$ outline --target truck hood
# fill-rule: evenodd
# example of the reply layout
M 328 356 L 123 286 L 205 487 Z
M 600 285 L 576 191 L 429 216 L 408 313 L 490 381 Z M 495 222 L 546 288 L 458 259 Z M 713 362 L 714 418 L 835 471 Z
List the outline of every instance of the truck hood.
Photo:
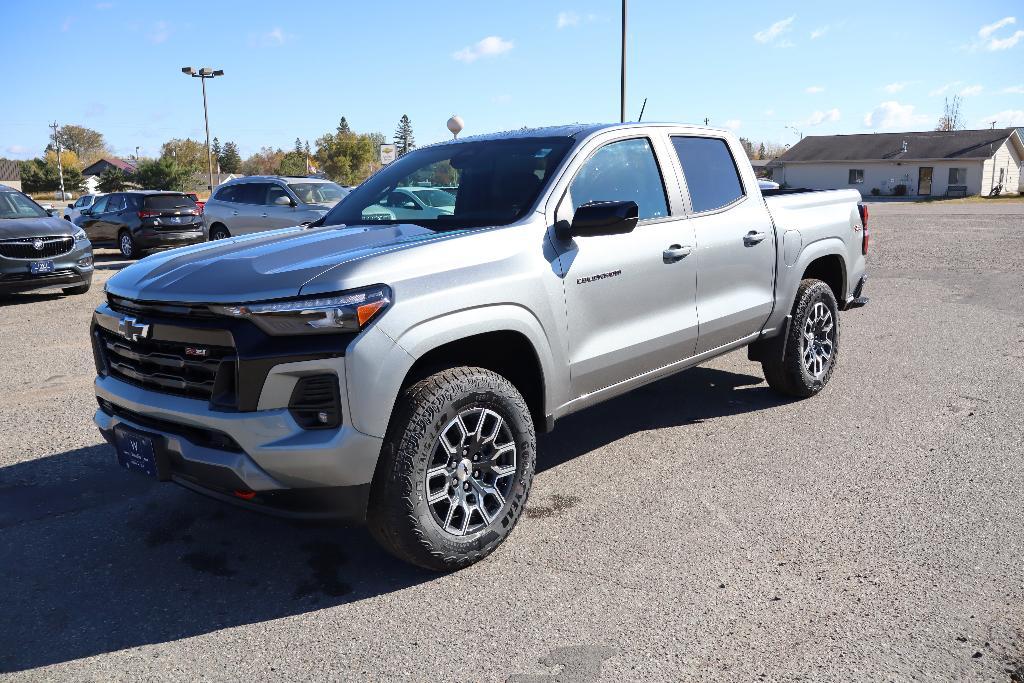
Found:
M 75 229 L 68 221 L 54 217 L 46 217 L 42 218 L 0 219 L 0 240 L 50 236 L 70 236 Z
M 370 227 L 327 227 L 310 229 L 292 228 L 217 241 L 156 254 L 122 270 L 108 281 L 107 290 L 116 295 L 136 300 L 199 303 L 241 303 L 298 296 L 304 284 L 331 269 L 350 261 L 387 250 L 406 247 L 449 235 L 410 224 Z

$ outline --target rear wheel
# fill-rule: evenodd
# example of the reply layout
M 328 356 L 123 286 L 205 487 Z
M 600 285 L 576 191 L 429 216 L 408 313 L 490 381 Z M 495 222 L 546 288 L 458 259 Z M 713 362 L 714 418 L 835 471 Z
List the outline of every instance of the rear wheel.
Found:
M 225 226 L 218 224 L 214 224 L 211 228 L 209 234 L 209 240 L 212 241 L 230 238 L 229 232 Z
M 139 251 L 136 243 L 129 230 L 122 230 L 119 234 L 118 241 L 119 249 L 122 255 L 128 259 L 134 259 L 139 257 Z
M 812 396 L 821 391 L 830 379 L 837 361 L 840 337 L 838 307 L 831 288 L 824 282 L 814 279 L 806 279 L 801 282 L 795 298 L 790 326 L 787 334 L 778 336 L 767 345 L 761 360 L 766 380 L 773 389 L 787 395 L 803 398 Z
M 531 487 L 536 457 L 536 440 L 531 414 L 520 392 L 506 378 L 482 368 L 460 367 L 433 374 L 403 392 L 387 435 L 373 487 L 368 518 L 371 533 L 382 546 L 398 558 L 432 570 L 449 570 L 468 566 L 495 550 L 511 532 L 524 508 Z

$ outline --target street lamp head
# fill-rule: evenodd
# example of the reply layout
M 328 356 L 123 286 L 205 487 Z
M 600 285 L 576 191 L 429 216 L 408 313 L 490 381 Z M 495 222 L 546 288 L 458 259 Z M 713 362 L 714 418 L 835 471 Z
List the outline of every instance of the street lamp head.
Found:
M 210 76 L 214 73 L 213 72 L 212 68 L 208 67 L 202 67 L 199 71 L 200 76 Z
M 189 66 L 190 67 L 183 67 L 181 68 L 181 72 L 187 75 L 193 75 L 195 72 L 193 68 Z
M 222 76 L 224 75 L 224 71 L 222 70 L 216 70 L 214 71 L 213 72 L 213 76 Z

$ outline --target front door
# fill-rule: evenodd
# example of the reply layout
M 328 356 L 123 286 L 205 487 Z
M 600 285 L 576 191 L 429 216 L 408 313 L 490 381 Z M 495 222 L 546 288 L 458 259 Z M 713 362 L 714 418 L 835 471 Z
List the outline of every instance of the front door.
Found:
M 776 251 L 774 227 L 762 201 L 756 201 L 746 192 L 732 153 L 724 138 L 697 136 L 672 136 L 671 141 L 681 165 L 689 194 L 695 235 L 698 273 L 697 308 L 700 321 L 697 353 L 709 351 L 755 334 L 762 328 L 773 308 Z M 748 175 L 746 183 L 757 182 Z
M 931 194 L 933 171 L 933 167 L 921 167 L 919 170 L 919 177 L 917 194 L 927 196 Z
M 694 245 L 693 227 L 683 216 L 671 216 L 658 162 L 647 137 L 614 141 L 597 149 L 579 168 L 556 212 L 556 219 L 571 220 L 577 206 L 596 201 L 636 201 L 641 219 L 632 233 L 574 238 L 560 255 L 568 324 L 571 386 L 573 397 L 580 397 L 693 355 L 697 335 L 695 258 L 684 253 Z M 671 171 L 663 175 L 671 180 Z

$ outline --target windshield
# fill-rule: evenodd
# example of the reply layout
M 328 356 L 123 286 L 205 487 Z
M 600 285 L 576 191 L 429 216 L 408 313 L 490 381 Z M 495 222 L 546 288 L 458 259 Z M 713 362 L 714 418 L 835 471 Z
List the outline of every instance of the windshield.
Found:
M 336 183 L 321 182 L 319 183 L 288 183 L 288 187 L 292 190 L 301 202 L 307 204 L 327 204 L 334 205 L 347 195 L 347 191 Z
M 48 217 L 46 211 L 26 196 L 17 192 L 6 192 L 0 192 L 0 219 L 35 218 Z
M 382 223 L 414 223 L 428 228 L 441 229 L 506 225 L 522 218 L 530 209 L 550 177 L 574 142 L 570 137 L 553 138 L 519 138 L 438 145 L 414 151 L 401 157 L 356 188 L 323 219 L 323 225 Z M 424 205 L 414 202 L 408 193 L 413 193 Z

